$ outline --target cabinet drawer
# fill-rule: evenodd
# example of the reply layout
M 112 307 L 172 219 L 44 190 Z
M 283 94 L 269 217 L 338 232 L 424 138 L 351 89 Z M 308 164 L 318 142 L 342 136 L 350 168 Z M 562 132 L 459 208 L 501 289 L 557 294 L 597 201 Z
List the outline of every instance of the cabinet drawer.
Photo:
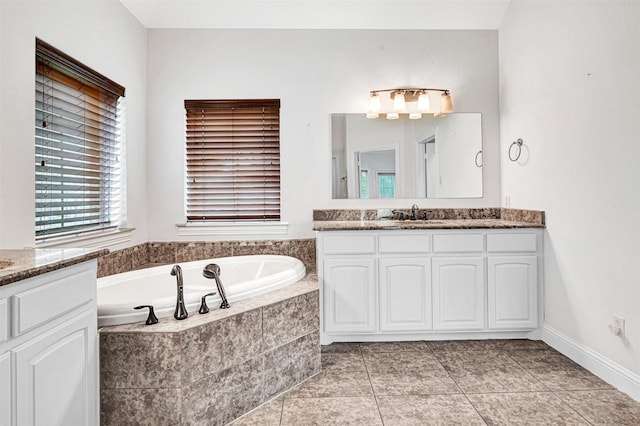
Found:
M 324 254 L 372 254 L 376 251 L 374 235 L 328 235 L 323 238 L 323 250 Z
M 47 277 L 49 274 L 34 278 L 34 282 L 41 281 L 43 284 L 15 294 L 12 298 L 12 320 L 13 338 L 33 328 L 85 304 L 92 301 L 95 297 L 95 274 L 94 269 L 86 270 L 87 269 L 66 268 L 58 279 Z
M 533 233 L 518 233 L 516 234 L 491 234 L 487 235 L 487 252 L 537 252 L 537 235 Z
M 426 253 L 430 251 L 429 242 L 429 235 L 381 235 L 379 238 L 379 253 Z
M 0 344 L 8 339 L 8 334 L 9 330 L 8 327 L 9 321 L 9 317 L 8 304 L 7 299 L 0 299 Z
M 433 236 L 433 251 L 437 253 L 473 252 L 482 252 L 484 248 L 483 235 L 481 234 L 456 234 L 454 235 L 442 234 Z

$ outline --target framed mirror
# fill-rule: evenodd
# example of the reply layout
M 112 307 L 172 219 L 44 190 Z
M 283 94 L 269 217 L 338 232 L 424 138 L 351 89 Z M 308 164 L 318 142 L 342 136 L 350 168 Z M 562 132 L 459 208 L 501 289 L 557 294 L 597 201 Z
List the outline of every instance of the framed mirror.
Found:
M 332 161 L 332 199 L 349 198 L 482 198 L 482 130 L 480 113 L 453 113 L 437 117 L 425 114 L 422 119 L 413 120 L 404 115 L 395 120 L 379 119 L 367 119 L 364 114 L 353 114 L 337 113 L 331 115 Z

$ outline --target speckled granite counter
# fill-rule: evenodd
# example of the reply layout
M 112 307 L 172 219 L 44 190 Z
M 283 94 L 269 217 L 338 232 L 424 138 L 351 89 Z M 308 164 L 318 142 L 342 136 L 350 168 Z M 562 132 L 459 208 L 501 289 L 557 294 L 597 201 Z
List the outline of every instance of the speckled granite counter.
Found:
M 427 220 L 395 220 L 391 218 L 402 212 L 405 217 L 410 217 L 410 209 L 396 209 L 394 214 L 391 209 L 363 210 L 344 209 L 334 210 L 314 210 L 314 216 L 313 229 L 317 231 L 344 230 L 394 230 L 427 229 L 495 229 L 526 228 L 545 228 L 544 212 L 538 211 L 496 208 L 484 208 L 480 209 L 419 209 L 418 217 L 422 217 L 422 212 L 427 211 Z
M 92 249 L 77 249 L 30 249 L 0 250 L 0 286 L 6 285 L 66 267 L 97 258 L 108 253 L 107 249 L 94 250 Z

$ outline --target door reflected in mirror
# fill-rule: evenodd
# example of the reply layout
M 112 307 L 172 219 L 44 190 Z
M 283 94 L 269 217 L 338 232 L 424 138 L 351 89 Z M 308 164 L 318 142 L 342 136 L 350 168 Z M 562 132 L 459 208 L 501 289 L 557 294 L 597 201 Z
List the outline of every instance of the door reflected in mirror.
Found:
M 404 116 L 396 120 L 368 119 L 362 114 L 332 114 L 332 198 L 473 198 L 482 197 L 482 133 L 480 113 L 453 113 L 438 117 L 426 115 L 416 121 Z

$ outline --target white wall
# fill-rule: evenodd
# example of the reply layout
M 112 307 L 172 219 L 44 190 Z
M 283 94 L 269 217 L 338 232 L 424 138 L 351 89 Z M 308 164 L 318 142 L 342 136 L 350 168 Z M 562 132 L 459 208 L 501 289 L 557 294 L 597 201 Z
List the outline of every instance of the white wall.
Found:
M 543 2 L 518 0 L 512 3 L 500 32 L 500 82 L 503 195 L 511 197 L 511 207 L 546 210 L 547 224 L 545 239 L 545 323 L 577 342 L 636 373 L 640 373 L 640 206 L 640 28 L 640 3 L 628 1 L 586 2 Z M 619 339 L 606 330 L 614 313 L 626 317 L 627 339 Z M 506 155 L 509 144 L 520 136 L 524 141 L 523 158 L 517 163 L 509 161 Z
M 35 37 L 39 38 L 126 87 L 127 121 L 127 164 L 128 225 L 137 228 L 131 244 L 147 241 L 146 224 L 146 80 L 147 32 L 117 0 L 71 1 L 3 1 L 1 5 L 0 26 L 0 113 L 0 248 L 20 248 L 34 245 L 34 121 Z
M 149 30 L 148 114 L 149 118 L 149 240 L 178 240 L 175 224 L 184 222 L 184 99 L 281 98 L 282 219 L 289 223 L 289 233 L 281 238 L 305 238 L 314 236 L 311 226 L 313 208 L 408 207 L 416 201 L 420 207 L 493 206 L 500 204 L 497 31 L 371 31 L 319 30 Z M 330 112 L 366 112 L 369 90 L 397 87 L 425 86 L 450 88 L 457 112 L 481 112 L 483 116 L 483 139 L 485 147 L 484 198 L 448 200 L 331 200 L 331 181 Z

